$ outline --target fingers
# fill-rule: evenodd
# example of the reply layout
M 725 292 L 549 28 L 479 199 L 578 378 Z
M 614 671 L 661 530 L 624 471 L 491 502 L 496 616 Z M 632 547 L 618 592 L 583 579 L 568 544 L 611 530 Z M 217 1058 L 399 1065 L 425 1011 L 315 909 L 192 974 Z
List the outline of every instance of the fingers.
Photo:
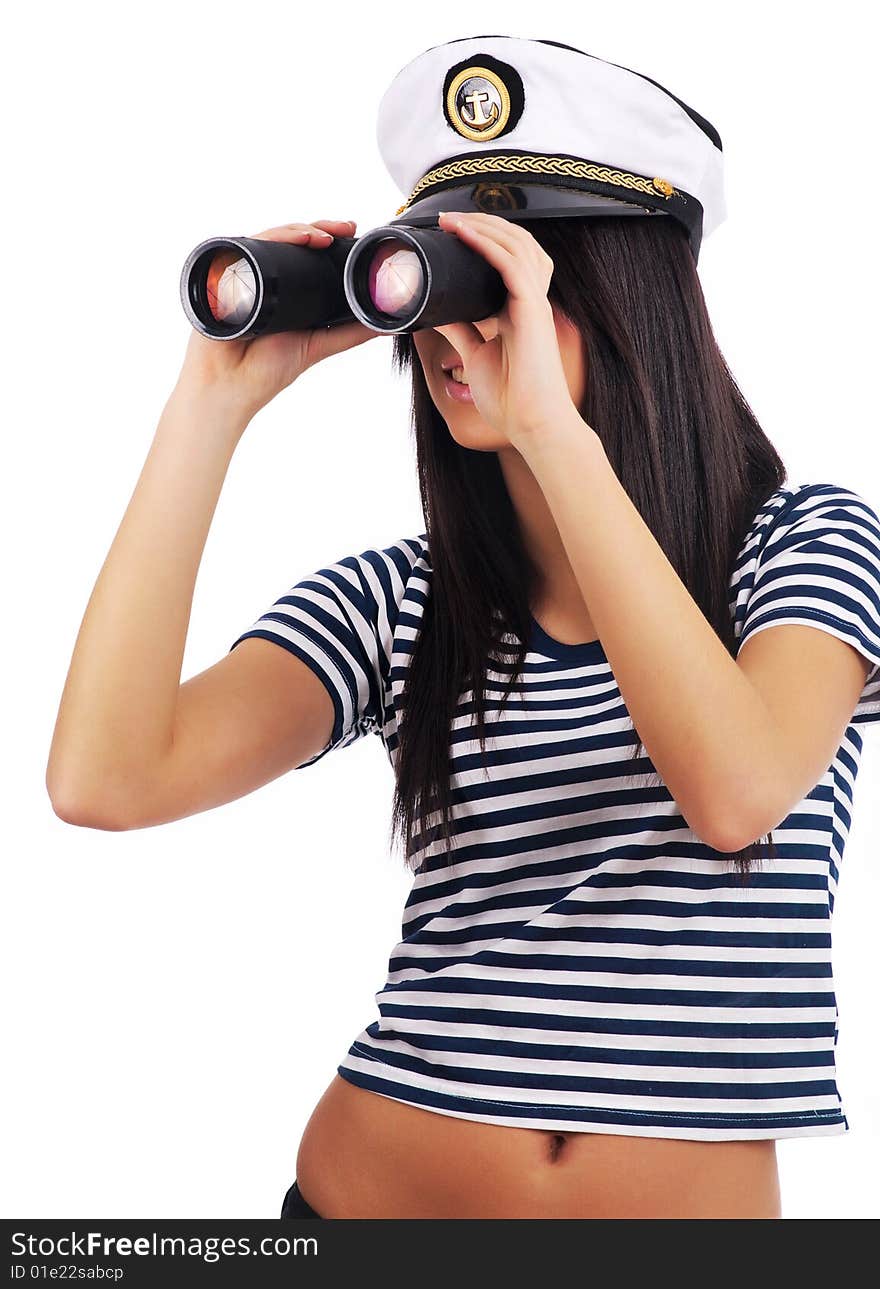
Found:
M 533 296 L 537 288 L 545 298 L 553 270 L 553 261 L 526 229 L 500 217 L 478 212 L 445 212 L 440 217 L 439 222 L 444 231 L 452 232 L 484 257 L 500 274 L 510 295 L 523 299 Z
M 447 212 L 453 219 L 457 216 L 463 218 L 464 222 L 483 231 L 505 246 L 513 253 L 528 253 L 539 264 L 552 265 L 552 260 L 530 231 L 517 221 L 478 211 Z
M 356 227 L 356 221 L 352 220 L 329 220 L 312 220 L 312 227 L 329 231 L 335 235 L 348 235 L 353 232 Z
M 441 225 L 445 229 L 450 222 L 453 226 L 456 219 L 461 219 L 463 227 L 486 233 L 513 254 L 519 253 L 523 244 L 517 234 L 526 230 L 516 229 L 512 222 L 499 217 L 494 217 L 494 222 L 490 222 L 490 217 L 480 212 L 444 212 Z
M 499 273 L 510 296 L 522 299 L 527 298 L 535 292 L 535 277 L 533 273 L 527 272 L 522 260 L 497 239 L 489 235 L 484 231 L 463 220 L 451 229 L 462 241 L 480 254 Z
M 328 220 L 315 221 L 311 223 L 302 222 L 282 225 L 254 235 L 255 240 L 269 240 L 301 245 L 320 246 L 330 245 L 335 236 L 354 236 L 356 222 L 352 220 Z

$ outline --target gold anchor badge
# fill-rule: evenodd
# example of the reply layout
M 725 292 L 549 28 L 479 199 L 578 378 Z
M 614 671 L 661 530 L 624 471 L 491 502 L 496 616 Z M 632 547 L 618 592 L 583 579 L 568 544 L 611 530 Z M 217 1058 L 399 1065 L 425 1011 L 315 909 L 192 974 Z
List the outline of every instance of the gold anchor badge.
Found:
M 511 103 L 509 91 L 503 80 L 496 72 L 475 64 L 460 71 L 450 83 L 446 98 L 446 106 L 449 119 L 456 131 L 469 140 L 484 141 L 495 137 L 503 131 L 510 117 Z
M 489 116 L 484 115 L 484 104 L 489 102 L 490 96 L 488 91 L 482 90 L 476 90 L 463 96 L 464 102 L 460 109 L 461 115 L 465 122 L 473 128 L 482 131 L 486 130 L 492 123 L 498 119 L 499 111 L 497 103 L 491 101 Z

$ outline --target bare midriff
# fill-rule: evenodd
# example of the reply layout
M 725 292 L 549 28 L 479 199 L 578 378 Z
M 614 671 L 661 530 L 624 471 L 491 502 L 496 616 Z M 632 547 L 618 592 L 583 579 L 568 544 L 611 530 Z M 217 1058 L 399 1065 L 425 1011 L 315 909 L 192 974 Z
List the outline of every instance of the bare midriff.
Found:
M 461 1118 L 411 1105 L 356 1086 L 337 1074 L 310 1115 L 296 1157 L 296 1179 L 306 1201 L 324 1218 L 777 1218 L 782 1215 L 774 1140 L 702 1141 L 506 1126 Z

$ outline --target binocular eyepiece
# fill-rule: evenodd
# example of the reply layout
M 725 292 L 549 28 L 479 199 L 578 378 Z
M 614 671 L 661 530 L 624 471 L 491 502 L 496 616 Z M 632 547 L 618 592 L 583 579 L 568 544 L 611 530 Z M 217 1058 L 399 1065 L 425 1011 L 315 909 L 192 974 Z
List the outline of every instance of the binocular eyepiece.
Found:
M 356 319 L 377 332 L 402 333 L 459 321 L 479 321 L 499 311 L 507 295 L 502 276 L 482 257 L 454 235 L 438 228 L 393 224 L 377 227 L 359 238 L 336 237 L 325 249 L 251 238 L 211 238 L 197 245 L 185 260 L 180 283 L 181 302 L 191 324 L 209 338 L 233 340 L 276 332 L 329 326 Z

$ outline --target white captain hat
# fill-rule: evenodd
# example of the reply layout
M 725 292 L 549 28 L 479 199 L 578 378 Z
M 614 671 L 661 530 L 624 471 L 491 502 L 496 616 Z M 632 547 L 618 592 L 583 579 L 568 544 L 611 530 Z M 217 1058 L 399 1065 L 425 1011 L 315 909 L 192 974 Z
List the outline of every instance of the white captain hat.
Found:
M 440 210 L 481 210 L 513 219 L 584 215 L 669 215 L 684 226 L 695 261 L 702 241 L 725 219 L 722 143 L 718 131 L 705 117 L 648 76 L 555 41 L 496 35 L 460 38 L 426 50 L 404 66 L 393 79 L 378 105 L 377 139 L 383 162 L 405 199 L 391 223 L 434 225 Z

